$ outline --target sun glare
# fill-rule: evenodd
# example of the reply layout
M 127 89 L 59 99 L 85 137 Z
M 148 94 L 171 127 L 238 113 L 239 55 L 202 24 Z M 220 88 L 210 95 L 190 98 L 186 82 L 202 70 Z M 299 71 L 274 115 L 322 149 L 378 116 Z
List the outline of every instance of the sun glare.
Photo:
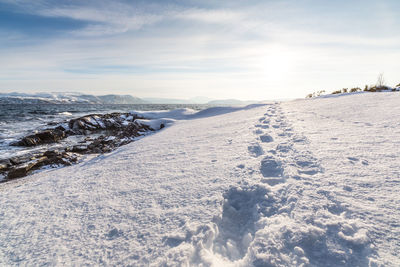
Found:
M 286 78 L 287 74 L 291 69 L 293 65 L 293 57 L 287 49 L 277 47 L 273 47 L 275 48 L 269 49 L 265 52 L 263 57 L 260 58 L 260 62 L 259 64 L 261 72 L 265 79 L 272 82 L 279 82 Z

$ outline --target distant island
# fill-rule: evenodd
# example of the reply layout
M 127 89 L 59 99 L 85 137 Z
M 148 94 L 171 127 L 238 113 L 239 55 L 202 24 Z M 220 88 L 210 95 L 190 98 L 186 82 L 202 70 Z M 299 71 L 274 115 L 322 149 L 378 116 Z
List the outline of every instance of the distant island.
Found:
M 129 95 L 119 95 L 115 94 L 99 95 L 95 95 L 76 93 L 35 93 L 31 94 L 14 92 L 12 93 L 0 93 L 0 104 L 198 104 L 221 105 L 245 105 L 255 103 L 258 101 L 245 101 L 234 99 L 225 99 L 215 100 L 205 97 L 196 97 L 188 99 L 158 98 L 140 98 Z

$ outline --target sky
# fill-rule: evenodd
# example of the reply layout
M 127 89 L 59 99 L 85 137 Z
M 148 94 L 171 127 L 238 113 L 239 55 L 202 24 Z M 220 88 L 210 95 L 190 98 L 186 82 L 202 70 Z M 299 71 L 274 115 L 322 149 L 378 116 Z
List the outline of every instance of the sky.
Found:
M 304 97 L 309 93 L 320 90 L 332 91 L 343 88 L 362 87 L 376 83 L 379 74 L 383 73 L 387 85 L 394 86 L 400 83 L 400 0 L 352 0 L 318 1 L 314 0 L 258 1 L 164 0 L 160 1 L 112 0 L 0 0 L 0 92 L 79 92 L 99 95 L 104 94 L 129 94 L 139 97 L 189 98 L 197 96 L 205 96 L 216 99 L 233 98 L 245 100 L 261 100 Z

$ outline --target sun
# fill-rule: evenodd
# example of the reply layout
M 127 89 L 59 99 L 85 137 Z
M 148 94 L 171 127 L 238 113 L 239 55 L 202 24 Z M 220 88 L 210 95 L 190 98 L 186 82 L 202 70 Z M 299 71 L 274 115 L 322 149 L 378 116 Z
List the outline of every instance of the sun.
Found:
M 271 82 L 279 82 L 286 79 L 288 76 L 288 72 L 293 68 L 294 60 L 294 56 L 289 49 L 281 47 L 275 46 L 265 50 L 259 60 L 259 66 L 260 74 L 267 80 Z

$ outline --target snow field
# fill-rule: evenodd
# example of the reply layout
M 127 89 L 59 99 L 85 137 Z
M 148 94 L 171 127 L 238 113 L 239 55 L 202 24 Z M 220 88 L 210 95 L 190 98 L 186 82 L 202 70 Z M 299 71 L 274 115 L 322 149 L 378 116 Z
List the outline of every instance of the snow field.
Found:
M 254 162 L 236 166 L 245 174 L 245 178 L 236 185 L 231 186 L 225 193 L 221 213 L 209 223 L 197 227 L 189 226 L 184 234 L 180 235 L 182 243 L 169 251 L 166 257 L 153 265 L 216 266 L 363 266 L 374 265 L 376 252 L 368 235 L 368 226 L 359 221 L 348 216 L 346 207 L 342 207 L 336 199 L 328 194 L 315 192 L 315 188 L 321 186 L 320 179 L 324 178 L 324 171 L 319 162 L 310 151 L 305 150 L 309 142 L 305 137 L 295 132 L 290 125 L 279 104 L 268 106 L 267 111 L 253 127 L 254 139 L 248 147 L 249 155 L 254 158 Z
M 179 116 L 169 116 L 168 127 L 108 154 L 91 160 L 83 164 L 38 174 L 4 185 L 0 189 L 0 265 L 115 265 L 158 266 L 400 266 L 399 253 L 399 173 L 397 165 L 400 154 L 397 148 L 400 141 L 400 120 L 390 114 L 399 114 L 399 96 L 391 93 L 372 93 L 330 98 L 303 100 L 237 109 L 213 109 L 202 111 L 201 115 L 185 110 L 178 111 Z M 154 120 L 155 127 L 166 118 L 166 114 L 154 114 Z
M 248 161 L 247 144 L 254 138 L 249 129 L 264 107 L 256 107 L 223 115 L 194 120 L 176 121 L 174 125 L 120 148 L 113 152 L 90 160 L 82 164 L 37 174 L 2 185 L 0 189 L 0 228 L 0 265 L 126 265 L 145 266 L 153 263 L 175 244 L 181 242 L 167 238 L 187 224 L 204 224 L 212 220 L 221 204 L 223 192 L 238 181 L 245 175 L 236 169 L 236 164 Z M 211 116 L 216 113 L 212 110 L 206 114 Z
M 346 209 L 346 213 L 355 220 L 366 225 L 368 230 L 367 234 L 377 252 L 375 258 L 377 263 L 386 266 L 400 266 L 400 213 L 399 204 L 400 175 L 398 162 L 400 158 L 400 120 L 397 115 L 400 111 L 400 95 L 396 92 L 386 92 L 384 93 L 368 93 L 336 98 L 320 99 L 308 101 L 295 101 L 283 104 L 283 108 L 287 111 L 287 116 L 294 127 L 308 138 L 309 142 L 308 147 L 320 161 L 325 170 L 326 179 L 321 180 L 322 186 L 318 189 L 321 194 L 325 194 Z

